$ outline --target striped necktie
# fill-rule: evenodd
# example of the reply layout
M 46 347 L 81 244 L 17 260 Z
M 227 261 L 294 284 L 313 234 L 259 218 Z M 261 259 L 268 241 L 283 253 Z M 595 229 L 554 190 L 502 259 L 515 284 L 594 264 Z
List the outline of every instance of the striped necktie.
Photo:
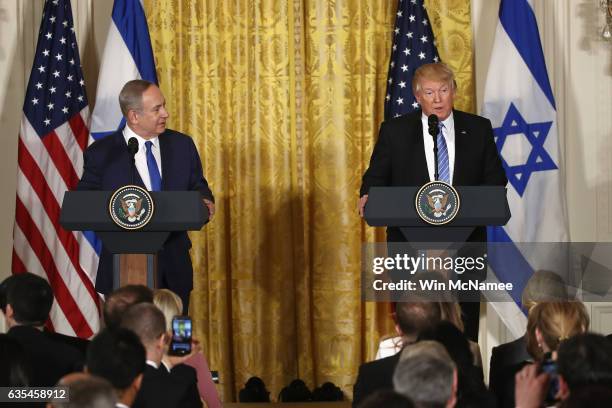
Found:
M 443 134 L 444 124 L 441 122 L 439 122 L 439 131 L 437 136 L 438 156 L 438 164 L 439 180 L 450 184 L 450 179 L 449 160 L 448 151 L 444 135 Z

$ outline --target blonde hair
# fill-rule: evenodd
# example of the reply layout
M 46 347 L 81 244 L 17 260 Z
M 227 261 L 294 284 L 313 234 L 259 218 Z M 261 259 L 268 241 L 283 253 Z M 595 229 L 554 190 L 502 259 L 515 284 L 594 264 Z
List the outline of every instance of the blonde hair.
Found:
M 462 332 L 464 332 L 464 325 L 461 314 L 462 314 L 461 308 L 458 302 L 439 302 L 441 310 L 441 320 L 450 322 L 458 328 Z
M 172 321 L 173 317 L 181 314 L 183 307 L 182 301 L 180 297 L 173 292 L 167 289 L 156 289 L 154 292 L 153 303 L 161 310 L 164 315 L 166 322 L 166 330 L 171 332 L 172 328 Z
M 527 349 L 534 359 L 541 360 L 543 356 L 543 352 L 537 340 L 536 334 L 536 330 L 540 330 L 543 341 L 550 350 L 557 350 L 562 341 L 588 330 L 590 322 L 586 309 L 583 303 L 579 301 L 572 301 L 570 302 L 543 302 L 536 305 L 529 311 L 527 330 Z
M 456 90 L 456 83 L 453 71 L 445 64 L 440 62 L 441 63 L 435 63 L 425 64 L 419 67 L 415 72 L 412 81 L 412 86 L 414 95 L 422 89 L 420 83 L 423 79 L 446 83 L 450 86 L 453 91 Z

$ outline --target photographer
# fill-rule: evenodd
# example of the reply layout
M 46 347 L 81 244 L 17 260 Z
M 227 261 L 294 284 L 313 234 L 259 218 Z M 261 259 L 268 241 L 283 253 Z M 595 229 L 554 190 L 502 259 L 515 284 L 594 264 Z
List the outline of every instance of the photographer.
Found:
M 572 302 L 547 302 L 536 305 L 529 313 L 527 328 L 527 348 L 536 363 L 525 366 L 516 376 L 515 395 L 517 407 L 525 408 L 530 407 L 539 407 L 543 404 L 552 405 L 562 397 L 556 359 L 557 350 L 563 341 L 587 331 L 589 326 L 589 319 L 584 305 L 579 301 Z

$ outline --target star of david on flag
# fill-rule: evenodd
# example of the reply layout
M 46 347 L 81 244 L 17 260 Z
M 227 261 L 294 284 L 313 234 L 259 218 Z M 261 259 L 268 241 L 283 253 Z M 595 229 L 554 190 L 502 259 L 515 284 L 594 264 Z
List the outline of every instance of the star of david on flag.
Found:
M 512 217 L 505 227 L 488 227 L 488 240 L 495 242 L 502 242 L 505 249 L 500 256 L 489 250 L 489 276 L 500 281 L 513 283 L 513 289 L 507 293 L 508 301 L 491 303 L 504 323 L 516 337 L 524 335 L 526 318 L 520 307 L 522 291 L 533 272 L 539 269 L 558 270 L 558 260 L 535 253 L 526 253 L 525 246 L 518 243 L 549 242 L 564 242 L 568 240 L 568 234 L 565 198 L 561 181 L 561 170 L 555 101 L 550 84 L 531 0 L 502 0 L 500 6 L 499 21 L 496 29 L 494 46 L 486 82 L 482 115 L 491 120 L 499 152 L 509 180 L 507 195 Z
M 527 123 L 521 114 L 512 102 L 501 126 L 494 129 L 495 139 L 508 180 L 520 196 L 522 197 L 531 176 L 534 172 L 559 169 L 544 147 L 545 142 L 553 123 L 552 121 L 536 123 Z M 529 146 L 516 146 L 515 151 L 508 151 L 512 148 L 504 149 L 507 139 L 517 139 L 528 142 Z M 510 157 L 516 157 L 516 150 L 531 150 L 527 153 L 526 161 L 517 163 L 510 160 Z

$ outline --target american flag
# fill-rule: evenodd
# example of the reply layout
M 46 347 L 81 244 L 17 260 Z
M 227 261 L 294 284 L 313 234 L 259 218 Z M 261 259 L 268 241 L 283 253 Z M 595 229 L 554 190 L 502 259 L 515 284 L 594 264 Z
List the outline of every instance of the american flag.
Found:
M 440 61 L 436 47 L 434 37 L 431 26 L 423 0 L 399 0 L 398 9 L 396 16 L 390 66 L 388 76 L 387 92 L 385 99 L 385 119 L 401 116 L 419 109 L 419 105 L 414 97 L 412 89 L 412 78 L 416 69 L 424 64 Z
M 59 332 L 86 338 L 92 336 L 99 328 L 99 304 L 92 280 L 96 270 L 98 257 L 93 247 L 81 233 L 65 231 L 59 224 L 60 210 L 64 192 L 75 187 L 82 172 L 82 154 L 88 143 L 89 133 L 86 125 L 89 113 L 70 4 L 70 0 L 46 0 L 33 65 L 26 92 L 18 145 L 18 163 L 16 209 L 12 266 L 13 273 L 28 271 L 46 278 L 53 289 L 55 298 L 48 326 Z

